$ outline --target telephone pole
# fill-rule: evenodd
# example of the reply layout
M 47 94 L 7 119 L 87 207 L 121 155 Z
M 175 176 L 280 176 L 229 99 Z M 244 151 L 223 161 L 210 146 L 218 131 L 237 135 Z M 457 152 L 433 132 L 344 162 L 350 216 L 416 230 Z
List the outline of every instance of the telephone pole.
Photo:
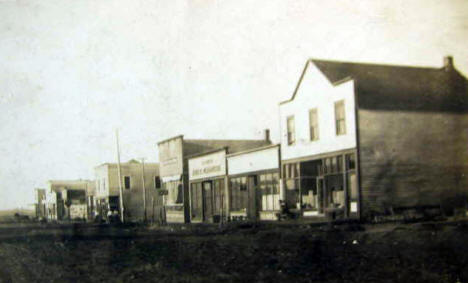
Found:
M 117 162 L 118 168 L 119 188 L 119 198 L 120 214 L 121 222 L 124 223 L 124 209 L 123 194 L 122 183 L 121 172 L 120 159 L 120 155 L 119 140 L 118 129 L 116 129 L 116 135 L 117 155 Z

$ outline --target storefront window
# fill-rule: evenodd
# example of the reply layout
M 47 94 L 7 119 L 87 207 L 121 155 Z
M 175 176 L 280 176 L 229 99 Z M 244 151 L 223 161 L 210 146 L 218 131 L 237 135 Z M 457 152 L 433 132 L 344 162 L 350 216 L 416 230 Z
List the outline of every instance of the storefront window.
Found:
M 230 183 L 231 181 L 230 198 L 231 206 L 230 206 L 232 211 L 236 211 L 245 210 L 247 209 L 248 201 L 248 193 L 247 188 L 246 177 L 238 177 L 236 178 L 231 178 Z
M 341 156 L 338 156 L 336 157 L 337 161 L 337 172 L 342 172 L 343 170 L 343 156 L 339 155 Z
M 278 173 L 270 173 L 268 174 L 263 174 L 259 175 L 259 189 L 261 201 L 261 210 L 267 211 L 268 210 L 279 210 L 279 184 L 278 182 L 279 178 Z
M 342 174 L 339 174 L 335 175 L 327 176 L 326 179 L 327 187 L 329 191 L 328 195 L 329 199 L 329 203 L 331 207 L 340 208 L 344 207 L 345 200 L 344 193 L 343 180 L 343 176 Z
M 305 178 L 301 180 L 301 184 L 302 204 L 304 209 L 309 209 L 313 210 L 317 208 L 318 202 L 317 188 L 316 179 L 314 178 Z
M 183 202 L 183 187 L 180 181 L 172 181 L 164 183 L 167 191 L 168 191 L 167 204 L 171 205 L 176 204 L 182 204 Z
M 217 213 L 221 213 L 221 212 L 225 205 L 224 204 L 224 180 L 220 179 L 222 180 L 217 180 L 213 181 L 214 191 L 214 204 L 215 214 Z

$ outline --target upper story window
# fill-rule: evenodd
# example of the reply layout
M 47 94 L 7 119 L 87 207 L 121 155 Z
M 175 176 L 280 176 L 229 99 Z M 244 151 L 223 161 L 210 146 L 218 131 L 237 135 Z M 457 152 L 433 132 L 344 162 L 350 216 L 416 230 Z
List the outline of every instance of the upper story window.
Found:
M 289 116 L 291 117 L 287 117 L 287 135 L 288 145 L 291 145 L 295 143 L 295 125 L 294 116 Z
M 317 108 L 316 108 L 309 110 L 309 118 L 310 136 L 310 140 L 313 141 L 318 140 L 319 138 L 318 121 L 318 117 Z
M 131 187 L 131 181 L 130 176 L 125 176 L 124 179 L 124 188 L 126 189 L 130 189 Z
M 161 187 L 161 180 L 159 176 L 155 176 L 154 179 L 155 190 L 156 189 L 160 189 Z
M 344 100 L 339 101 L 335 102 L 335 115 L 336 135 L 342 135 L 346 134 L 346 130 L 345 111 L 345 107 Z

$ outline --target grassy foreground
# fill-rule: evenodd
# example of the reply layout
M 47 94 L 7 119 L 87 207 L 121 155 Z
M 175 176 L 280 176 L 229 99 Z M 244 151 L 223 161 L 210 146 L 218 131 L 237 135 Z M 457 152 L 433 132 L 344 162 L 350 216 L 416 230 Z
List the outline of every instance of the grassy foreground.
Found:
M 395 224 L 359 226 L 349 225 L 313 227 L 306 225 L 289 225 L 233 226 L 220 230 L 214 227 L 184 227 L 159 229 L 102 227 L 81 225 L 75 226 L 0 227 L 0 282 L 232 282 L 458 282 L 468 282 L 468 222 L 455 223 Z

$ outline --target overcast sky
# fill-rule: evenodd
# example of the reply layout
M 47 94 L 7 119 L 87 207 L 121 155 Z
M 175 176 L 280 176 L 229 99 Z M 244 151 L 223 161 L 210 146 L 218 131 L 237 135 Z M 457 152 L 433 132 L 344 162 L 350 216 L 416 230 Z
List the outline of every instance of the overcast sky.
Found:
M 191 138 L 263 138 L 262 129 L 271 128 L 273 141 L 278 142 L 278 102 L 290 97 L 307 58 L 311 57 L 336 60 L 441 67 L 443 55 L 452 54 L 457 69 L 468 75 L 468 0 L 452 1 L 323 1 L 319 0 L 289 1 L 216 1 L 204 0 L 194 1 L 46 0 L 30 1 L 0 0 L 0 210 L 33 204 L 33 188 L 45 186 L 48 179 L 94 178 L 93 167 L 101 163 L 116 162 L 114 128 L 120 128 L 122 160 L 145 157 L 150 161 L 157 161 L 157 141 L 181 134 Z

